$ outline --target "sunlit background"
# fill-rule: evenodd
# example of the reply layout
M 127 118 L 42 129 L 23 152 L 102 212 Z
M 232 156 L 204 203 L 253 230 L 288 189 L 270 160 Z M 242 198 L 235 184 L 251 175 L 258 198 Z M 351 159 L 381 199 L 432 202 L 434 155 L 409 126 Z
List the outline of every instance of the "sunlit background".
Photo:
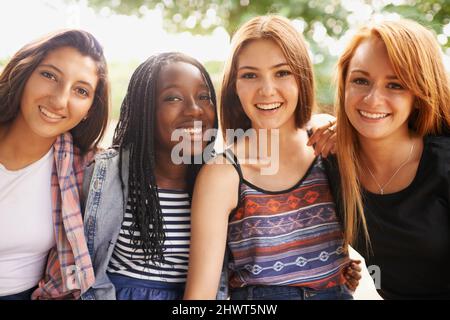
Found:
M 331 78 L 336 59 L 356 28 L 370 20 L 397 19 L 402 16 L 411 18 L 424 24 L 433 29 L 442 48 L 446 67 L 450 72 L 450 0 L 353 0 L 311 1 L 297 0 L 285 1 L 247 0 L 165 0 L 159 1 L 147 0 L 12 0 L 1 1 L 0 18 L 1 41 L 0 46 L 0 68 L 24 44 L 53 30 L 70 27 L 85 29 L 94 34 L 104 46 L 109 65 L 112 87 L 113 118 L 117 118 L 130 76 L 138 64 L 154 53 L 169 51 L 180 51 L 193 56 L 203 62 L 212 75 L 215 85 L 219 87 L 222 65 L 228 54 L 230 36 L 239 25 L 253 16 L 270 12 L 279 13 L 290 18 L 298 30 L 304 34 L 310 46 L 310 53 L 314 63 L 318 87 L 317 91 L 320 109 L 331 112 L 334 90 L 331 84 Z
M 279 13 L 291 19 L 296 27 L 306 38 L 314 64 L 317 83 L 317 93 L 320 111 L 332 112 L 334 89 L 332 85 L 332 75 L 337 58 L 356 29 L 370 20 L 409 18 L 416 20 L 433 30 L 441 46 L 446 68 L 450 72 L 450 0 L 332 0 L 328 1 L 308 0 L 285 0 L 279 1 L 257 0 L 62 0 L 1 0 L 0 5 L 0 70 L 14 53 L 25 44 L 49 32 L 63 28 L 80 28 L 92 32 L 104 47 L 109 66 L 112 89 L 112 120 L 102 146 L 109 146 L 119 113 L 120 106 L 126 91 L 129 79 L 137 65 L 153 54 L 166 51 L 180 51 L 199 59 L 211 73 L 215 86 L 219 89 L 222 65 L 229 52 L 230 37 L 239 25 L 256 15 L 268 13 Z M 361 288 L 361 298 L 372 299 L 374 294 L 369 289 Z

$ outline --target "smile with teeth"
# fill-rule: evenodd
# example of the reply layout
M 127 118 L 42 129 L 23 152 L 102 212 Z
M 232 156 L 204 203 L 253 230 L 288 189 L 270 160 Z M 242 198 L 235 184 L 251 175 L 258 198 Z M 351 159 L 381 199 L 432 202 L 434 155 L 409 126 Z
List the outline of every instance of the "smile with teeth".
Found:
M 282 103 L 272 103 L 270 104 L 256 104 L 256 108 L 257 108 L 261 110 L 268 111 L 277 109 L 281 107 Z
M 182 129 L 184 133 L 193 134 L 201 134 L 202 130 L 202 128 L 200 127 L 195 127 L 193 128 L 182 128 Z
M 63 119 L 66 117 L 58 115 L 54 113 L 53 113 L 44 107 L 40 106 L 39 107 L 40 112 L 44 114 L 47 117 L 51 119 Z
M 359 112 L 363 117 L 371 119 L 381 119 L 386 117 L 390 114 L 386 113 L 372 113 L 360 110 L 359 111 Z

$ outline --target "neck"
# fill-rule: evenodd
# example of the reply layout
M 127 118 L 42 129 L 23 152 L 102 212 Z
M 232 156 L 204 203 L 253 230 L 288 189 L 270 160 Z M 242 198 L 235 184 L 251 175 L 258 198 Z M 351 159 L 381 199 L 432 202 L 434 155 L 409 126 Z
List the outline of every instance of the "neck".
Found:
M 307 136 L 306 130 L 296 128 L 295 126 L 291 126 L 287 127 L 286 126 L 278 129 L 256 129 L 256 138 L 258 150 L 258 154 L 263 154 L 271 157 L 275 151 L 279 154 L 292 153 L 292 146 L 306 146 Z M 305 140 L 305 143 L 299 143 L 299 139 Z
M 398 168 L 399 165 L 407 159 L 411 152 L 411 147 L 415 141 L 413 135 L 408 131 L 382 139 L 369 139 L 362 137 L 359 138 L 362 158 L 366 166 L 370 168 L 374 173 L 381 172 L 392 172 L 392 170 Z
M 18 170 L 27 166 L 43 157 L 50 149 L 56 140 L 56 137 L 47 138 L 39 136 L 33 133 L 30 133 L 30 130 L 24 130 L 18 121 L 16 121 L 11 124 L 0 128 L 0 161 L 8 170 Z
M 156 163 L 155 174 L 156 182 L 159 188 L 172 189 L 185 190 L 187 187 L 187 181 L 186 181 L 188 166 L 184 164 L 177 165 L 172 162 L 170 154 L 158 152 L 156 156 Z

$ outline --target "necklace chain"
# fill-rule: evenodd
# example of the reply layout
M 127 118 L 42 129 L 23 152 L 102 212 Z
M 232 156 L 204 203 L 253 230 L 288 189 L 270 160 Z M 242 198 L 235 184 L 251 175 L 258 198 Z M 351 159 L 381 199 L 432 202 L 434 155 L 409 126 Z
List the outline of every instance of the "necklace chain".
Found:
M 366 167 L 374 181 L 377 185 L 379 189 L 381 196 L 382 194 L 383 196 L 385 187 L 389 184 L 401 169 L 408 163 L 410 159 L 414 149 L 415 144 L 414 142 L 411 146 L 410 151 L 408 157 L 397 169 L 386 183 L 382 185 L 380 185 L 374 175 L 366 163 Z

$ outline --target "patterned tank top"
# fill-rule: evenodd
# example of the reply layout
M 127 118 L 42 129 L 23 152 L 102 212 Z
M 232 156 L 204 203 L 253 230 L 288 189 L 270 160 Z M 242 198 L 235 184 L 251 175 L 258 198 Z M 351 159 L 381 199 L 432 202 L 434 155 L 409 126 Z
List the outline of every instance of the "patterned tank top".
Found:
M 301 286 L 320 290 L 345 283 L 342 270 L 350 261 L 348 255 L 343 248 L 343 230 L 337 215 L 327 176 L 320 156 L 315 159 L 302 179 L 294 186 L 287 190 L 274 192 L 264 190 L 252 184 L 243 178 L 241 169 L 237 159 L 229 149 L 224 154 L 232 162 L 240 177 L 239 204 L 230 216 L 228 228 L 227 242 L 230 253 L 230 287 L 235 288 L 252 285 L 276 285 Z

